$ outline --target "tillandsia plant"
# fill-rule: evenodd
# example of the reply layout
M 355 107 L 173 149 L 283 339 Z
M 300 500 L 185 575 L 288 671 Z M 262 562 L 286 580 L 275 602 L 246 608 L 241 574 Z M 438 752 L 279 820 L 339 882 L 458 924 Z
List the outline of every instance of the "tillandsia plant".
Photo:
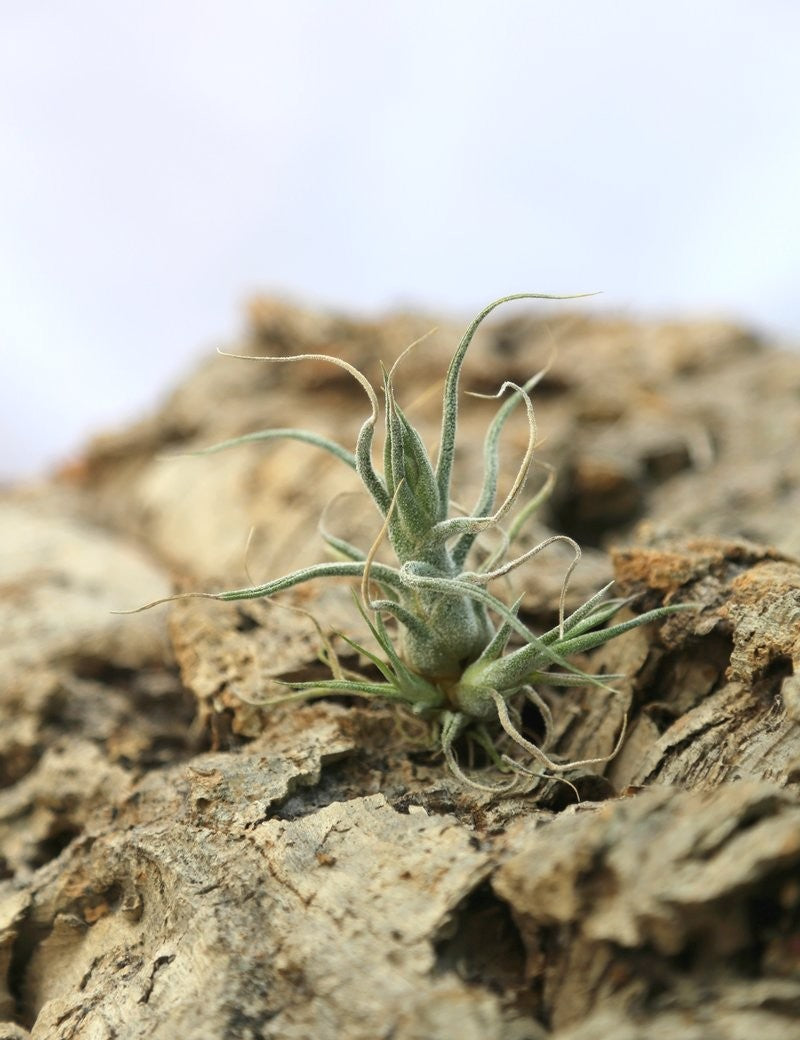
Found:
M 306 429 L 280 428 L 253 433 L 207 448 L 202 454 L 253 441 L 289 438 L 315 445 L 356 471 L 383 521 L 372 547 L 365 551 L 321 528 L 321 534 L 338 559 L 307 567 L 266 583 L 216 594 L 188 593 L 228 601 L 271 597 L 293 586 L 320 578 L 360 578 L 360 593 L 355 600 L 381 653 L 377 653 L 339 632 L 346 644 L 374 666 L 378 679 L 342 668 L 328 639 L 322 656 L 332 670 L 330 679 L 292 683 L 286 694 L 262 703 L 304 700 L 328 694 L 348 694 L 397 702 L 433 724 L 449 770 L 469 786 L 496 791 L 531 785 L 531 777 L 559 775 L 580 766 L 607 761 L 620 748 L 625 725 L 610 756 L 574 762 L 559 761 L 547 753 L 552 733 L 552 715 L 538 687 L 605 686 L 617 676 L 593 676 L 576 667 L 569 659 L 685 606 L 666 606 L 606 627 L 628 600 L 607 598 L 610 583 L 565 617 L 566 585 L 581 553 L 574 540 L 559 534 L 514 557 L 510 555 L 516 537 L 552 488 L 552 472 L 539 492 L 504 526 L 519 500 L 533 461 L 537 429 L 530 394 L 545 372 L 539 372 L 522 385 L 504 382 L 495 396 L 503 399 L 485 435 L 483 486 L 472 510 L 466 515 L 453 504 L 451 488 L 458 415 L 459 378 L 467 351 L 479 326 L 494 309 L 510 300 L 575 298 L 523 292 L 501 298 L 486 306 L 469 325 L 452 359 L 445 379 L 439 444 L 435 464 L 395 397 L 394 377 L 398 362 L 382 373 L 385 404 L 385 436 L 382 472 L 375 468 L 372 447 L 380 407 L 375 389 L 363 374 L 342 359 L 319 354 L 253 358 L 265 362 L 326 361 L 343 368 L 362 386 L 371 409 L 359 432 L 354 451 Z M 541 635 L 534 634 L 519 616 L 521 597 L 508 605 L 489 590 L 491 583 L 517 569 L 555 541 L 566 542 L 575 553 L 562 585 L 558 624 Z M 522 403 L 528 420 L 528 443 L 513 484 L 504 499 L 497 505 L 500 434 L 510 415 Z M 489 770 L 507 775 L 500 785 L 469 774 L 460 765 L 455 748 L 459 740 L 483 751 Z M 545 735 L 538 745 L 521 733 L 521 703 L 532 701 L 542 716 Z M 500 532 L 500 545 L 471 566 L 477 539 L 490 529 Z M 387 538 L 398 560 L 395 567 L 376 560 L 382 539 Z M 527 753 L 534 766 L 508 754 L 513 746 Z

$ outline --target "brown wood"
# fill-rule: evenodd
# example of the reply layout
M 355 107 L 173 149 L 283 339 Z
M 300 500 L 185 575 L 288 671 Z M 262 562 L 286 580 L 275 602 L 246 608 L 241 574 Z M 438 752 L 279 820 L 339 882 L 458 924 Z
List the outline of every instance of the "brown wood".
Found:
M 0 864 L 0 1040 L 378 1040 L 795 1039 L 800 1019 L 800 575 L 800 464 L 798 460 L 800 357 L 776 352 L 733 326 L 515 317 L 486 331 L 465 369 L 466 388 L 486 391 L 536 370 L 557 339 L 559 355 L 535 402 L 545 457 L 560 468 L 559 489 L 530 538 L 556 529 L 580 536 L 588 549 L 569 596 L 575 604 L 614 574 L 633 611 L 690 599 L 699 609 L 612 642 L 582 663 L 626 678 L 612 689 L 543 690 L 555 716 L 557 753 L 571 758 L 608 754 L 627 714 L 625 745 L 607 767 L 577 770 L 565 783 L 547 779 L 528 796 L 500 799 L 461 788 L 426 746 L 426 729 L 388 706 L 327 701 L 268 709 L 258 705 L 287 676 L 320 674 L 318 630 L 305 613 L 276 606 L 191 600 L 132 617 L 110 614 L 179 588 L 215 589 L 248 583 L 243 553 L 250 525 L 257 526 L 247 569 L 259 580 L 324 556 L 314 529 L 321 505 L 355 486 L 347 469 L 300 444 L 258 445 L 206 459 L 159 460 L 153 457 L 267 425 L 305 425 L 352 442 L 366 403 L 339 371 L 322 365 L 275 368 L 216 358 L 204 364 L 150 419 L 95 443 L 83 459 L 40 487 L 12 489 L 0 501 Z M 255 300 L 245 352 L 330 351 L 374 371 L 377 355 L 389 362 L 430 323 L 411 317 L 364 324 Z M 400 393 L 433 441 L 439 382 L 460 327 L 450 324 L 403 362 Z M 542 556 L 516 580 L 531 625 L 551 624 L 567 556 Z M 346 588 L 315 584 L 285 601 L 313 614 L 324 631 L 363 632 Z M 478 487 L 486 401 L 465 402 L 458 496 L 471 503 Z M 332 509 L 329 524 L 370 544 L 378 516 L 346 499 Z M 522 426 L 504 438 L 508 476 L 525 442 Z

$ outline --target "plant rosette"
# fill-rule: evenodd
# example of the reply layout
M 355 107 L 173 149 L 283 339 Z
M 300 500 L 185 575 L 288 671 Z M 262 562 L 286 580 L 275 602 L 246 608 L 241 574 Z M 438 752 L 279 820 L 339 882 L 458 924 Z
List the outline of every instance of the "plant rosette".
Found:
M 469 787 L 497 793 L 529 791 L 540 777 L 560 776 L 578 768 L 608 762 L 622 746 L 625 722 L 610 756 L 563 762 L 549 752 L 553 729 L 552 713 L 539 687 L 607 686 L 621 676 L 597 676 L 580 669 L 571 659 L 640 626 L 649 624 L 693 604 L 670 604 L 609 625 L 629 600 L 609 597 L 611 582 L 567 616 L 565 610 L 567 585 L 581 553 L 575 540 L 556 534 L 515 557 L 512 549 L 525 524 L 547 498 L 555 481 L 551 470 L 540 490 L 523 505 L 519 501 L 535 459 L 536 423 L 530 393 L 547 372 L 544 368 L 521 385 L 505 381 L 494 396 L 502 400 L 484 438 L 482 490 L 471 512 L 464 516 L 450 497 L 458 418 L 459 379 L 466 353 L 482 321 L 501 304 L 520 299 L 573 299 L 549 294 L 518 293 L 491 302 L 469 324 L 449 365 L 444 386 L 440 437 L 435 463 L 395 397 L 395 373 L 409 346 L 389 370 L 382 369 L 385 429 L 382 471 L 373 464 L 373 442 L 380 411 L 376 389 L 360 371 L 340 358 L 319 354 L 245 358 L 266 363 L 324 361 L 345 369 L 364 390 L 371 410 L 360 429 L 354 451 L 312 431 L 292 428 L 268 429 L 228 440 L 192 454 L 209 454 L 256 441 L 292 438 L 326 451 L 357 473 L 382 522 L 372 546 L 365 550 L 320 527 L 320 532 L 336 559 L 300 569 L 267 583 L 218 593 L 185 593 L 152 602 L 138 610 L 191 595 L 228 601 L 273 597 L 288 588 L 320 578 L 361 579 L 355 599 L 380 652 L 367 648 L 344 633 L 337 633 L 373 669 L 372 677 L 342 667 L 329 639 L 321 633 L 321 657 L 331 669 L 330 679 L 290 683 L 285 694 L 260 702 L 265 705 L 343 694 L 394 702 L 431 723 L 450 772 Z M 522 566 L 556 541 L 568 544 L 574 554 L 562 584 L 557 625 L 542 634 L 535 634 L 519 616 L 521 597 L 509 604 L 490 591 L 491 584 Z M 529 440 L 510 490 L 498 504 L 499 440 L 505 423 L 518 406 L 525 406 Z M 521 707 L 527 700 L 537 708 L 543 721 L 544 735 L 537 744 L 522 733 Z M 467 773 L 456 755 L 456 742 L 481 750 L 487 767 Z M 395 552 L 396 566 L 377 561 L 376 554 L 386 538 Z M 499 548 L 483 552 L 478 539 L 491 530 L 499 534 Z

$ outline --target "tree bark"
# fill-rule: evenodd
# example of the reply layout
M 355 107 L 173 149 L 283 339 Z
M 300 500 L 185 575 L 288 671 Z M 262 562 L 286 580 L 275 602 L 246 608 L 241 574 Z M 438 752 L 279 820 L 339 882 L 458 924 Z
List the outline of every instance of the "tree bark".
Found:
M 219 458 L 154 462 L 155 452 L 206 443 L 260 424 L 356 429 L 365 402 L 323 364 L 298 375 L 232 370 L 217 358 L 182 386 L 159 414 L 95 445 L 80 464 L 40 488 L 11 490 L 0 501 L 0 618 L 6 638 L 0 654 L 0 1040 L 339 1040 L 590 1040 L 606 1036 L 621 1040 L 794 1040 L 800 1015 L 800 575 L 796 521 L 800 481 L 795 452 L 780 441 L 795 422 L 800 359 L 777 354 L 736 329 L 721 325 L 653 326 L 565 320 L 554 324 L 562 351 L 537 405 L 563 477 L 534 537 L 564 522 L 590 545 L 570 595 L 578 603 L 614 573 L 631 611 L 691 600 L 698 609 L 623 636 L 581 662 L 592 670 L 625 675 L 610 689 L 543 689 L 556 724 L 555 753 L 571 759 L 609 755 L 627 717 L 624 745 L 610 763 L 542 782 L 526 797 L 499 798 L 462 788 L 427 745 L 425 728 L 391 707 L 332 698 L 305 705 L 260 706 L 289 677 L 320 674 L 319 631 L 364 634 L 346 588 L 309 586 L 278 606 L 188 600 L 138 616 L 110 614 L 180 588 L 219 588 L 248 581 L 241 562 L 249 525 L 262 524 L 249 567 L 270 576 L 314 559 L 313 521 L 323 500 L 348 487 L 349 472 L 300 445 L 256 446 Z M 423 329 L 421 318 L 363 325 L 261 303 L 253 307 L 252 349 L 272 353 L 325 348 L 369 365 L 374 342 L 392 358 Z M 531 357 L 548 342 L 542 323 L 515 320 L 493 328 L 468 366 L 467 388 L 484 391 L 531 373 Z M 525 619 L 533 626 L 552 623 L 566 556 L 538 559 L 524 590 Z M 464 417 L 463 499 L 472 502 L 485 416 Z M 418 395 L 442 368 L 435 357 L 410 355 L 408 379 Z M 330 516 L 374 538 L 377 515 L 347 506 Z M 423 393 L 418 416 L 436 434 L 431 398 Z M 508 473 L 522 436 L 510 431 Z

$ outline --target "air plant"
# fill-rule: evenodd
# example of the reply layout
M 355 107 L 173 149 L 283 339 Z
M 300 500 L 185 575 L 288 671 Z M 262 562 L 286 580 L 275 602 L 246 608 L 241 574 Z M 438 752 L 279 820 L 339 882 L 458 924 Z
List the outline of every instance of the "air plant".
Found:
M 291 683 L 285 694 L 262 703 L 300 701 L 331 694 L 393 701 L 434 724 L 443 756 L 452 773 L 471 787 L 495 791 L 530 786 L 530 777 L 560 775 L 581 766 L 604 762 L 615 755 L 624 738 L 625 722 L 612 755 L 575 762 L 559 761 L 547 752 L 552 734 L 552 713 L 537 687 L 606 686 L 615 676 L 595 676 L 580 669 L 569 660 L 636 627 L 655 621 L 687 605 L 665 606 L 605 627 L 629 600 L 607 597 L 612 582 L 567 616 L 565 610 L 567 582 L 581 554 L 578 545 L 566 535 L 556 535 L 507 560 L 522 527 L 552 489 L 553 474 L 506 528 L 505 523 L 518 503 L 534 459 L 536 425 L 530 393 L 545 373 L 540 371 L 521 386 L 506 380 L 495 396 L 503 399 L 485 435 L 483 486 L 472 510 L 464 516 L 454 504 L 451 491 L 458 413 L 459 378 L 467 350 L 482 321 L 501 304 L 518 299 L 566 299 L 546 294 L 520 293 L 501 298 L 486 306 L 469 325 L 450 363 L 444 386 L 440 439 L 435 464 L 395 397 L 395 366 L 382 372 L 385 407 L 385 436 L 382 472 L 373 463 L 373 440 L 379 414 L 378 396 L 365 375 L 342 359 L 320 354 L 252 358 L 273 364 L 309 360 L 329 362 L 347 371 L 363 388 L 371 409 L 359 432 L 354 451 L 306 429 L 278 428 L 245 435 L 205 449 L 202 455 L 248 442 L 288 438 L 315 445 L 356 471 L 383 521 L 377 537 L 367 552 L 321 527 L 322 536 L 338 558 L 301 569 L 260 585 L 213 594 L 191 593 L 229 602 L 272 597 L 289 588 L 320 578 L 360 578 L 356 603 L 381 653 L 339 632 L 344 642 L 373 667 L 380 679 L 342 668 L 328 639 L 323 656 L 331 668 L 331 678 Z M 536 635 L 519 616 L 521 597 L 509 605 L 491 591 L 489 585 L 525 564 L 553 542 L 566 543 L 574 553 L 561 589 L 558 624 L 542 634 Z M 528 443 L 513 483 L 505 498 L 497 505 L 500 433 L 511 414 L 522 403 L 528 420 Z M 456 758 L 457 740 L 483 750 L 490 770 L 511 777 L 498 785 L 468 774 Z M 542 715 L 545 733 L 540 745 L 528 740 L 521 731 L 520 703 L 530 701 Z M 500 532 L 500 546 L 470 567 L 477 538 L 492 529 Z M 376 554 L 386 538 L 398 559 L 396 567 L 377 561 Z M 535 766 L 525 764 L 505 751 L 512 744 L 528 754 Z

